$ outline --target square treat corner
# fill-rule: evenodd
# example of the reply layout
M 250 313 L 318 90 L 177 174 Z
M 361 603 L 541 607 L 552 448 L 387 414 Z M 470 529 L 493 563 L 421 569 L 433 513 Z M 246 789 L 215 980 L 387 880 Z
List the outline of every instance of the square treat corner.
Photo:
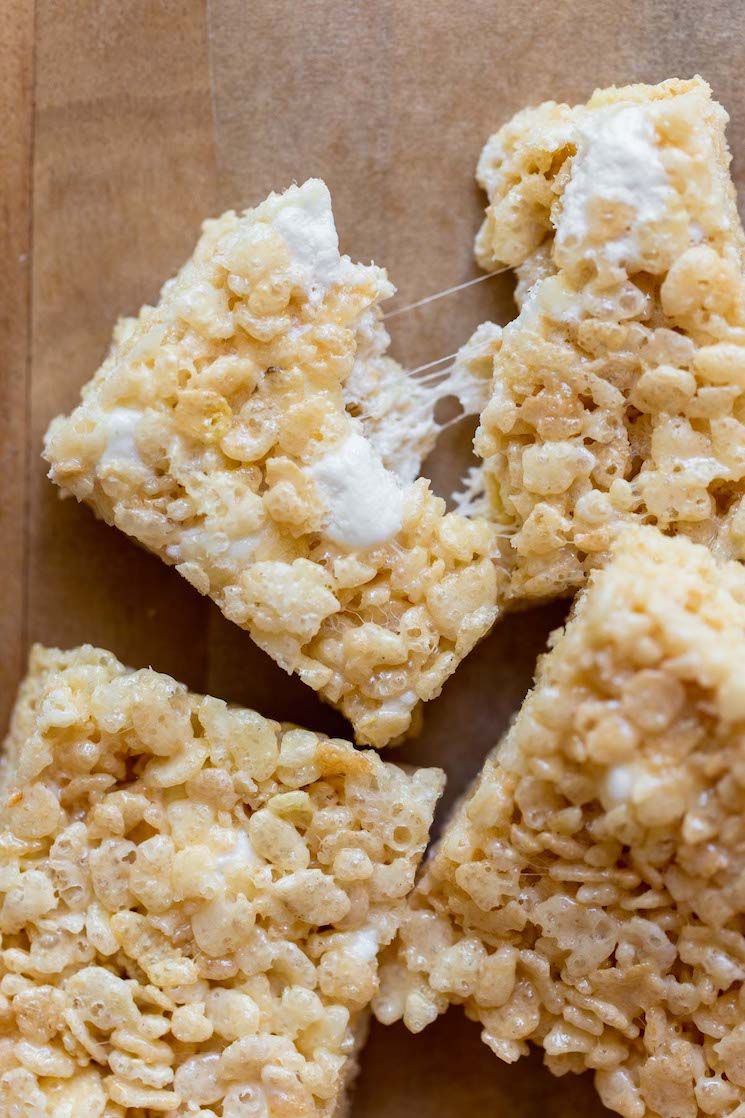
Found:
M 603 1104 L 628 1118 L 737 1114 L 745 1104 L 745 1013 L 743 1009 L 745 891 L 745 570 L 736 562 L 719 564 L 705 547 L 648 527 L 624 532 L 607 569 L 594 572 L 569 621 L 540 662 L 535 685 L 511 728 L 451 820 L 421 878 L 374 1005 L 382 1021 L 402 1019 L 417 1032 L 454 1001 L 482 1025 L 482 1038 L 501 1059 L 512 1063 L 537 1043 L 555 1075 L 592 1069 Z
M 497 577 L 493 526 L 449 512 L 423 478 L 414 481 L 421 458 L 436 438 L 435 402 L 442 387 L 429 392 L 384 355 L 388 340 L 377 304 L 394 290 L 381 268 L 354 263 L 340 254 L 328 190 L 318 179 L 270 196 L 256 209 L 207 222 L 193 256 L 163 289 L 158 304 L 119 324 L 109 356 L 83 391 L 79 407 L 51 423 L 44 448 L 53 482 L 165 560 L 241 627 L 286 671 L 295 673 L 350 720 L 358 742 L 382 747 L 410 732 L 419 704 L 432 699 L 497 616 Z
M 438 770 L 405 771 L 370 752 L 189 692 L 171 678 L 151 670 L 129 671 L 109 653 L 87 646 L 68 653 L 37 646 L 20 691 L 0 770 L 0 1014 L 0 1097 L 3 1113 L 26 1118 L 112 1118 L 134 1113 L 226 1118 L 335 1115 L 340 1112 L 377 984 L 377 952 L 394 937 L 445 778 Z

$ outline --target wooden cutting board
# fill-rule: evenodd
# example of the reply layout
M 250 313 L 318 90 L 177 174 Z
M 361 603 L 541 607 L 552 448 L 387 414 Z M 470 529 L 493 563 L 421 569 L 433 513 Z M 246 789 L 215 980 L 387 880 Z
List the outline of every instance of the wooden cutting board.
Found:
M 190 253 L 201 220 L 226 208 L 255 205 L 268 191 L 320 174 L 331 188 L 343 249 L 356 258 L 385 264 L 405 303 L 475 276 L 470 249 L 483 203 L 472 176 L 482 143 L 515 109 L 544 99 L 585 100 L 595 86 L 703 73 L 732 116 L 730 136 L 739 188 L 745 184 L 744 7 L 720 0 L 701 6 L 689 0 L 501 0 L 375 0 L 365 5 L 332 0 L 129 0 L 5 1 L 2 7 L 0 163 L 3 263 L 0 273 L 0 712 L 4 724 L 31 640 L 68 646 L 87 641 L 107 647 L 133 666 L 153 665 L 198 689 L 254 706 L 266 714 L 346 736 L 346 724 L 300 683 L 287 677 L 175 573 L 70 502 L 60 502 L 38 455 L 49 418 L 70 406 L 104 354 L 117 314 L 135 312 Z M 354 1104 L 353 1118 L 456 1118 L 469 1114 L 522 1118 L 604 1114 L 588 1077 L 551 1078 L 535 1056 L 512 1067 L 502 1066 L 478 1040 L 478 1030 L 456 1009 L 417 1038 L 398 1028 L 373 1027 Z M 448 804 L 461 792 L 521 701 L 548 633 L 563 620 L 558 606 L 508 619 L 476 650 L 426 713 L 423 734 L 396 753 L 396 759 L 443 766 L 449 775 Z M 503 276 L 394 322 L 393 353 L 417 364 L 452 353 L 480 320 L 511 318 L 511 282 Z M 470 432 L 462 428 L 438 447 L 428 472 L 443 493 L 466 461 Z

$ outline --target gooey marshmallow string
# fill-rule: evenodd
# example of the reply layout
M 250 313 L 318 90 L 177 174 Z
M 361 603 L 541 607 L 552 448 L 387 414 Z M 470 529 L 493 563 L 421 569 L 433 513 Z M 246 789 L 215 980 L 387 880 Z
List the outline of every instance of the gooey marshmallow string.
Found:
M 382 315 L 384 321 L 398 316 L 460 291 L 478 284 L 495 276 L 510 270 L 508 266 L 474 278 L 423 298 L 399 308 L 395 308 Z
M 510 271 L 510 267 L 506 266 L 435 293 L 399 308 L 395 308 L 381 316 L 385 321 L 421 308 L 429 304 Z M 416 379 L 419 384 L 435 386 L 455 369 L 454 363 L 459 353 L 456 352 L 425 363 L 407 372 L 408 376 Z M 479 357 L 481 351 L 475 350 L 470 356 Z M 483 350 L 484 355 L 489 352 L 489 344 Z M 428 371 L 427 377 L 419 375 Z

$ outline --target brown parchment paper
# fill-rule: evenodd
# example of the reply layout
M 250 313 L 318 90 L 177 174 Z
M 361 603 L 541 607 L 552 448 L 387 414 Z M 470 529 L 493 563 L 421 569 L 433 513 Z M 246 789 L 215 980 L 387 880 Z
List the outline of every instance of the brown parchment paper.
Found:
M 135 666 L 150 664 L 197 688 L 255 706 L 268 715 L 343 734 L 345 722 L 298 682 L 290 680 L 174 572 L 95 520 L 87 509 L 57 499 L 39 458 L 42 435 L 51 416 L 71 407 L 106 349 L 114 319 L 150 300 L 191 250 L 202 218 L 228 207 L 255 205 L 268 191 L 320 174 L 330 185 L 343 248 L 354 257 L 386 264 L 404 303 L 475 276 L 470 247 L 484 201 L 473 183 L 474 162 L 486 137 L 517 108 L 545 99 L 584 100 L 597 85 L 704 74 L 730 113 L 737 185 L 745 186 L 745 8 L 736 0 L 469 1 L 457 0 L 127 0 L 4 0 L 0 45 L 0 183 L 3 260 L 0 275 L 0 715 L 5 722 L 29 642 L 101 644 Z M 535 1056 L 510 1068 L 498 1063 L 457 1008 L 418 1037 L 373 1026 L 354 1102 L 353 1118 L 460 1118 L 467 1115 L 556 1118 L 603 1114 L 588 1077 L 551 1078 Z M 521 701 L 548 633 L 564 616 L 560 605 L 508 619 L 474 652 L 426 713 L 424 732 L 395 755 L 401 760 L 443 765 L 449 776 L 447 803 L 459 795 Z M 451 354 L 480 320 L 511 318 L 511 281 L 503 276 L 393 322 L 393 351 L 410 364 Z M 469 431 L 455 428 L 437 450 L 426 471 L 443 494 L 466 462 Z

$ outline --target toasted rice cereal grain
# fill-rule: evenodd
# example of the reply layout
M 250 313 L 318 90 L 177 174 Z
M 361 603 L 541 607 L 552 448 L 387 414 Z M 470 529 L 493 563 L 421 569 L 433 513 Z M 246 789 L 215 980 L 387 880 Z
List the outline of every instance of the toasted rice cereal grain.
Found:
M 444 780 L 439 770 L 405 771 L 349 744 L 278 724 L 210 697 L 195 696 L 164 674 L 126 669 L 110 654 L 87 646 L 68 653 L 36 647 L 17 703 L 0 770 L 0 1111 L 9 1118 L 98 1118 L 195 1115 L 205 1118 L 293 1118 L 339 1115 L 364 1032 L 367 1008 L 377 989 L 377 953 L 395 935 Z
M 383 351 L 388 341 L 376 304 L 394 291 L 383 270 L 340 257 L 328 192 L 321 181 L 311 180 L 239 216 L 232 212 L 206 223 L 194 256 L 163 289 L 158 306 L 120 323 L 111 352 L 70 417 L 53 420 L 44 449 L 52 480 L 169 563 L 238 624 L 287 671 L 296 673 L 351 720 L 359 741 L 380 747 L 408 732 L 419 703 L 432 698 L 497 616 L 494 526 L 447 512 L 424 479 L 411 481 L 437 433 L 433 405 L 446 390 L 416 387 Z M 485 384 L 462 367 L 459 384 Z
M 745 1111 L 745 572 L 738 562 L 718 563 L 705 547 L 647 526 L 621 534 L 610 566 L 594 573 L 565 629 L 539 663 L 536 684 L 504 739 L 453 816 L 412 897 L 397 951 L 384 967 L 374 1010 L 385 1023 L 400 1018 L 417 1032 L 455 1001 L 482 1025 L 482 1038 L 501 1059 L 511 1062 L 527 1052 L 529 1040 L 543 1047 L 545 1063 L 557 1075 L 591 1068 L 603 1103 L 628 1118 L 697 1118 L 697 1114 L 738 1116 Z
M 729 172 L 730 157 L 724 132 L 727 116 L 701 79 L 597 91 L 585 107 L 549 103 L 519 113 L 486 143 L 477 175 L 489 198 L 487 217 L 477 239 L 477 259 L 488 269 L 507 264 L 517 268 L 519 317 L 505 328 L 495 358 L 491 400 L 483 412 L 474 447 L 484 463 L 487 504 L 503 538 L 502 559 L 510 578 L 504 604 L 519 605 L 572 592 L 605 560 L 617 530 L 630 523 L 651 523 L 708 544 L 727 556 L 745 558 L 745 511 L 741 502 L 745 480 L 745 336 L 744 240 Z

